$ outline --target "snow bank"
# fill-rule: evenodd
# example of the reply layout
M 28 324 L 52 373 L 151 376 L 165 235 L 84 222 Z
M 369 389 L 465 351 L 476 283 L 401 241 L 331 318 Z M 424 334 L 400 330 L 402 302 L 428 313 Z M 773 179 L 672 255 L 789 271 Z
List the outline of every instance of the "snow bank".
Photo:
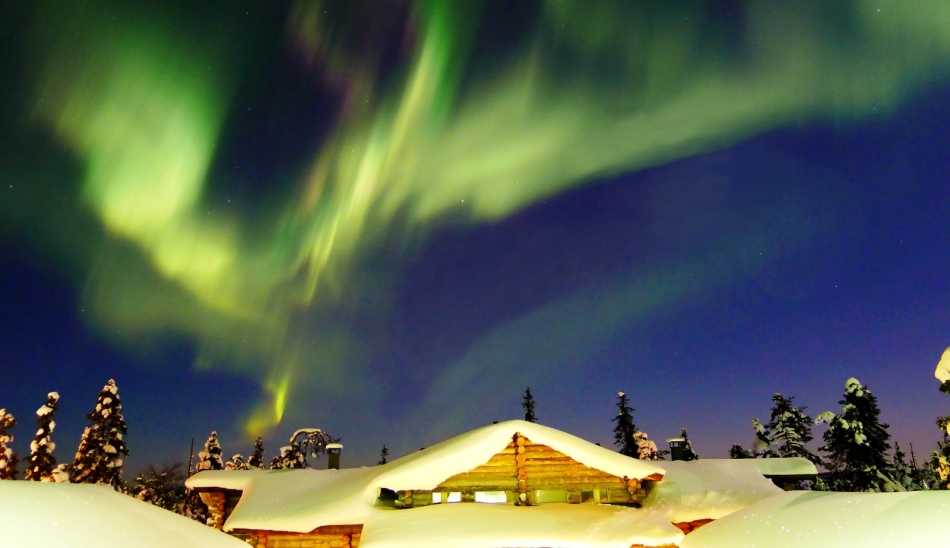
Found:
M 6 547 L 31 546 L 93 547 L 110 546 L 161 547 L 247 547 L 244 543 L 221 532 L 184 517 L 116 492 L 110 487 L 101 485 L 35 482 L 29 481 L 0 481 L 0 544 Z
M 802 491 L 784 493 L 765 499 L 742 510 L 706 525 L 687 535 L 681 544 L 681 548 L 708 547 L 758 546 L 774 548 L 810 546 L 946 546 L 948 542 L 947 524 L 950 520 L 950 496 L 945 492 L 932 491 L 901 493 L 836 493 Z
M 553 428 L 520 420 L 513 420 L 498 423 L 471 431 L 391 462 L 384 466 L 374 485 L 395 490 L 416 489 L 426 490 L 432 489 L 449 477 L 472 469 L 486 462 L 495 454 L 503 450 L 512 440 L 514 433 L 519 432 L 533 442 L 551 447 L 590 467 L 616 476 L 642 479 L 653 474 L 663 475 L 665 469 L 650 462 L 628 457 Z
M 684 535 L 661 514 L 647 510 L 601 505 L 550 504 L 531 507 L 478 504 L 471 503 L 428 506 L 420 508 L 377 513 L 363 528 L 360 548 L 445 547 L 486 547 L 535 546 L 627 548 L 634 544 L 653 546 L 679 543 Z
M 664 514 L 674 523 L 695 521 L 701 519 L 716 519 L 741 509 L 764 498 L 784 492 L 763 475 L 762 467 L 773 470 L 785 467 L 796 470 L 807 468 L 799 461 L 805 459 L 701 459 L 693 461 L 679 461 L 663 462 L 667 473 L 662 481 L 658 482 L 643 502 L 643 508 L 652 508 Z M 765 464 L 769 460 L 776 461 L 795 460 L 784 465 L 777 462 Z M 815 468 L 811 465 L 809 473 L 815 473 Z

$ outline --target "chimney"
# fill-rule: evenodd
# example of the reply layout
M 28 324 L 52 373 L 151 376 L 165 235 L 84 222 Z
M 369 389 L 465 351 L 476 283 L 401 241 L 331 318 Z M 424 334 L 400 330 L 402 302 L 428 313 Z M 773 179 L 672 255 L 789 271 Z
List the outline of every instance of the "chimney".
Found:
M 340 456 L 342 452 L 343 445 L 339 443 L 331 443 L 326 445 L 326 450 L 328 457 L 328 469 L 340 469 Z
M 669 443 L 671 460 L 674 461 L 680 461 L 685 460 L 685 438 L 671 438 L 666 440 Z

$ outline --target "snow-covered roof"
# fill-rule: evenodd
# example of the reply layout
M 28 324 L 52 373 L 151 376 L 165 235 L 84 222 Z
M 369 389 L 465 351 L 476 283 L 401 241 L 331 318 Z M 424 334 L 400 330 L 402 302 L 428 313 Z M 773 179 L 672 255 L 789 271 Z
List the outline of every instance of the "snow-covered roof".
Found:
M 642 503 L 644 508 L 653 508 L 667 516 L 672 523 L 687 522 L 703 519 L 716 519 L 741 509 L 766 497 L 784 492 L 763 475 L 763 468 L 774 471 L 786 466 L 791 470 L 799 470 L 807 468 L 797 459 L 701 459 L 692 461 L 679 461 L 663 462 L 667 474 L 662 481 L 658 482 Z M 778 461 L 795 460 L 785 464 L 778 462 L 763 464 L 767 460 Z
M 41 546 L 100 547 L 104 545 L 116 546 L 157 547 L 247 547 L 243 542 L 197 522 L 115 491 L 109 486 L 87 484 L 53 483 L 25 481 L 0 481 L 0 543 L 4 546 Z
M 553 428 L 521 420 L 510 420 L 470 431 L 425 449 L 395 460 L 384 466 L 374 485 L 395 490 L 416 489 L 433 489 L 444 480 L 456 474 L 468 471 L 488 461 L 492 456 L 506 448 L 517 431 L 534 443 L 548 446 L 587 466 L 615 476 L 642 479 L 655 474 L 662 476 L 665 469 L 651 462 L 628 457 Z
M 253 469 L 251 470 L 204 470 L 188 478 L 186 484 L 189 488 L 203 490 L 209 489 L 246 490 L 255 478 L 267 473 L 262 470 Z
M 933 491 L 898 493 L 838 493 L 799 491 L 778 494 L 753 504 L 742 510 L 704 526 L 687 535 L 681 544 L 681 548 L 700 547 L 729 547 L 738 546 L 775 548 L 809 546 L 947 546 L 946 524 L 950 521 L 950 496 L 945 492 Z
M 554 503 L 532 507 L 517 507 L 509 505 L 472 504 L 434 505 L 406 511 L 379 512 L 363 526 L 360 548 L 437 548 L 535 546 L 627 548 L 632 545 L 658 546 L 679 543 L 684 534 L 661 514 L 647 510 L 604 505 Z
M 744 459 L 735 459 L 747 461 L 747 464 L 754 465 L 761 474 L 768 477 L 791 476 L 817 476 L 818 472 L 814 464 L 806 459 L 799 457 L 790 457 L 788 458 L 766 458 Z
M 365 523 L 374 510 L 377 492 L 371 481 L 378 472 L 378 467 L 337 470 L 277 470 L 258 473 L 246 488 L 239 502 L 224 524 L 224 530 L 247 529 L 299 532 L 309 532 L 321 526 Z M 246 471 L 234 471 L 229 474 L 246 474 Z M 201 471 L 194 479 L 206 473 Z M 189 479 L 189 486 L 194 485 Z

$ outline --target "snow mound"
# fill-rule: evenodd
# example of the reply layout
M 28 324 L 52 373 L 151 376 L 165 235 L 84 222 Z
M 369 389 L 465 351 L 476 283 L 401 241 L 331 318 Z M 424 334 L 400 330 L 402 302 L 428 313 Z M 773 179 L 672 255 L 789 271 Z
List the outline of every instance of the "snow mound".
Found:
M 128 496 L 117 493 L 109 486 L 90 484 L 53 483 L 26 481 L 0 481 L 0 535 L 4 547 L 52 546 L 71 547 L 131 546 L 142 547 L 247 547 L 241 541 L 192 520 Z
M 702 547 L 731 547 L 736 546 L 776 548 L 810 546 L 947 546 L 946 522 L 950 521 L 950 496 L 945 492 L 932 491 L 899 493 L 836 493 L 801 491 L 784 493 L 767 498 L 744 509 L 704 526 L 689 534 L 680 544 L 681 548 Z
M 643 508 L 653 508 L 667 516 L 672 523 L 689 522 L 702 519 L 716 519 L 741 509 L 764 498 L 784 492 L 762 474 L 786 474 L 785 470 L 816 472 L 814 466 L 805 459 L 701 459 L 693 461 L 679 461 L 663 462 L 667 473 L 663 480 L 658 482 L 643 502 Z
M 573 505 L 556 503 L 531 507 L 517 507 L 508 505 L 466 504 L 437 505 L 408 510 L 396 510 L 378 513 L 363 527 L 360 548 L 387 548 L 466 547 L 555 546 L 565 548 L 584 548 L 592 546 L 607 548 L 627 548 L 632 545 L 655 546 L 680 543 L 684 534 L 659 513 L 646 510 L 602 505 Z

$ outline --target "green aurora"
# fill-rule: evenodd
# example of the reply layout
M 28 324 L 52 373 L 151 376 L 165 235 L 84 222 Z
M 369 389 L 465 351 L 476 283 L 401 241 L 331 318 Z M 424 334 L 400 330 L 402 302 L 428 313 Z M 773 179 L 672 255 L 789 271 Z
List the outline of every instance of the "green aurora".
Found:
M 539 4 L 531 29 L 503 54 L 488 59 L 478 48 L 479 22 L 490 29 L 491 19 L 471 2 L 422 1 L 411 4 L 412 44 L 395 68 L 354 63 L 336 41 L 338 20 L 324 14 L 324 3 L 302 0 L 289 11 L 287 46 L 321 59 L 352 82 L 350 100 L 331 128 L 312 128 L 322 144 L 303 165 L 290 192 L 281 188 L 255 213 L 227 208 L 209 198 L 209 180 L 227 175 L 211 172 L 239 79 L 242 35 L 237 24 L 186 25 L 172 13 L 123 10 L 121 25 L 99 22 L 106 10 L 99 3 L 41 4 L 32 38 L 28 123 L 61 142 L 82 169 L 81 180 L 56 182 L 69 196 L 40 206 L 50 224 L 12 210 L 34 208 L 25 202 L 4 206 L 7 222 L 49 233 L 35 243 L 56 250 L 76 274 L 96 331 L 129 347 L 152 335 L 184 336 L 199 347 L 198 367 L 225 369 L 260 381 L 260 405 L 242 421 L 249 436 L 279 424 L 290 400 L 319 397 L 364 374 L 369 352 L 338 317 L 357 311 L 385 314 L 386 288 L 400 274 L 397 267 L 381 273 L 372 265 L 384 248 L 409 249 L 438 227 L 492 222 L 581 185 L 713 150 L 778 127 L 828 119 L 842 121 L 883 114 L 945 76 L 950 56 L 950 4 L 930 0 L 773 3 L 745 2 L 745 22 L 710 33 L 710 8 L 673 8 L 625 1 L 588 3 L 554 0 Z M 602 300 L 620 291 L 633 296 L 647 289 L 627 279 L 603 291 Z M 737 273 L 713 271 L 702 283 L 713 285 Z M 673 300 L 681 292 L 669 287 L 650 294 Z M 91 220 L 99 229 L 76 236 Z M 498 347 L 496 332 L 484 344 Z M 617 310 L 617 319 L 637 314 Z

